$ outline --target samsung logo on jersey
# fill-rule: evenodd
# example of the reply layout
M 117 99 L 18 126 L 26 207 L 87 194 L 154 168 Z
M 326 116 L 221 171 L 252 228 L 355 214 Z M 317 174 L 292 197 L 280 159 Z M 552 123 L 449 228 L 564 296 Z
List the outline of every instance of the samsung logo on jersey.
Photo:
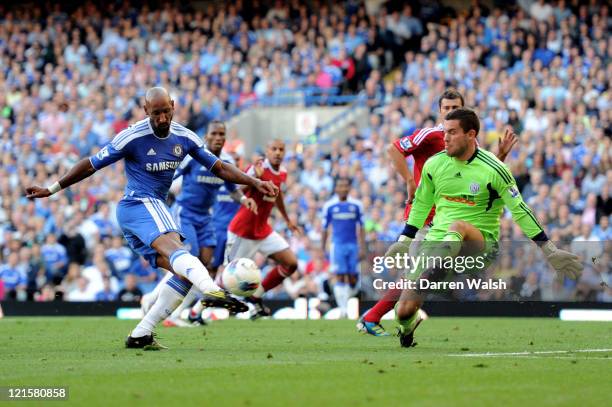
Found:
M 352 212 L 348 213 L 335 213 L 332 215 L 333 219 L 344 220 L 351 219 L 355 219 L 356 217 L 356 213 Z
M 169 170 L 174 170 L 179 167 L 180 163 L 179 161 L 164 161 L 162 162 L 150 163 L 146 163 L 146 170 L 152 172 L 164 171 Z
M 197 181 L 198 183 L 215 184 L 223 184 L 224 182 L 223 180 L 215 176 L 197 176 Z

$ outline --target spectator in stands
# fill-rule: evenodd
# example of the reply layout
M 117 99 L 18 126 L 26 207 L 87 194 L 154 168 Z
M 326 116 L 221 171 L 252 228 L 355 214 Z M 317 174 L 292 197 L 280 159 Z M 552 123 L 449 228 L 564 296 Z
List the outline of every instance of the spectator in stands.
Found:
M 117 296 L 118 300 L 126 302 L 133 302 L 140 301 L 142 295 L 142 291 L 138 288 L 137 283 L 137 277 L 133 274 L 126 274 L 124 280 L 124 286 L 119 292 Z
M 115 301 L 117 298 L 117 294 L 112 290 L 111 285 L 110 278 L 106 277 L 103 280 L 103 289 L 97 293 L 95 297 L 95 301 Z
M 335 139 L 331 146 L 288 143 L 287 158 L 293 161 L 286 198 L 312 239 L 318 239 L 317 212 L 328 197 L 329 178 L 351 175 L 356 184 L 355 197 L 362 200 L 369 219 L 370 239 L 389 238 L 400 223 L 405 189 L 379 152 L 394 139 L 419 127 L 435 126 L 436 96 L 451 82 L 465 95 L 466 105 L 477 108 L 483 124 L 482 148 L 495 149 L 495 134 L 509 123 L 521 137 L 509 160 L 525 200 L 533 199 L 540 214 L 552 223 L 545 226 L 566 242 L 584 236 L 583 221 L 593 229 L 587 238 L 609 236 L 611 168 L 610 145 L 609 44 L 605 35 L 609 30 L 608 5 L 596 3 L 576 8 L 562 0 L 551 6 L 542 1 L 522 1 L 516 10 L 501 4 L 489 12 L 476 2 L 465 15 L 447 16 L 434 4 L 396 9 L 391 6 L 369 15 L 363 3 L 336 4 L 316 10 L 305 5 L 283 3 L 251 12 L 247 4 L 218 4 L 199 14 L 168 6 L 164 23 L 155 20 L 156 7 L 139 9 L 130 4 L 118 9 L 113 3 L 105 10 L 116 17 L 98 25 L 94 19 L 73 18 L 90 9 L 99 12 L 94 5 L 56 6 L 67 17 L 37 29 L 37 21 L 53 14 L 47 5 L 9 6 L 0 35 L 0 97 L 0 260 L 4 264 L 25 245 L 32 245 L 32 257 L 50 266 L 55 277 L 39 278 L 30 264 L 29 283 L 38 292 L 58 286 L 69 265 L 64 285 L 75 285 L 103 239 L 118 237 L 112 204 L 123 195 L 123 164 L 119 164 L 58 195 L 58 201 L 47 204 L 24 202 L 19 186 L 34 181 L 45 186 L 49 174 L 63 171 L 78 156 L 93 153 L 127 124 L 143 119 L 141 89 L 154 82 L 170 88 L 180 107 L 174 119 L 198 131 L 212 118 L 228 119 L 250 105 L 279 105 L 284 94 L 299 95 L 291 103 L 334 104 L 333 96 L 343 92 L 364 102 L 373 114 L 367 125 L 348 127 L 348 143 Z M 227 147 L 244 169 L 252 161 L 245 155 L 252 147 L 247 135 L 229 129 Z M 126 271 L 127 255 L 113 244 L 121 256 L 107 256 L 118 277 Z M 501 223 L 504 236 L 522 238 L 512 227 Z M 65 258 L 47 244 L 39 248 L 47 240 L 65 247 Z M 562 289 L 540 277 L 547 290 Z M 325 89 L 316 88 L 317 78 Z
M 7 263 L 0 265 L 0 279 L 3 283 L 3 290 L 8 298 L 17 299 L 23 301 L 26 299 L 26 294 L 27 282 L 26 275 L 18 268 L 18 253 L 11 253 L 8 257 Z
M 92 301 L 95 299 L 95 295 L 89 287 L 89 281 L 86 277 L 80 276 L 76 279 L 76 283 L 65 295 L 65 300 L 72 302 L 81 302 Z

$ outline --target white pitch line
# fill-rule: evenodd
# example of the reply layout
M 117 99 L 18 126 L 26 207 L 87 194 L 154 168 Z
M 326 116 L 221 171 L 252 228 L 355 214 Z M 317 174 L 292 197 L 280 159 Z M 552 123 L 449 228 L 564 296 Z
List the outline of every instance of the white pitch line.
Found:
M 601 360 L 606 360 L 612 363 L 612 358 L 604 357 L 594 357 L 578 358 L 576 355 L 572 356 L 555 356 L 535 355 L 529 355 L 525 356 L 521 356 L 517 359 L 560 359 L 580 361 Z
M 548 354 L 564 354 L 579 353 L 602 352 L 612 352 L 612 349 L 581 349 L 579 350 L 567 350 L 545 351 L 519 352 L 497 353 L 471 353 L 453 354 L 449 354 L 446 356 L 459 357 L 483 357 L 518 356 L 547 355 Z

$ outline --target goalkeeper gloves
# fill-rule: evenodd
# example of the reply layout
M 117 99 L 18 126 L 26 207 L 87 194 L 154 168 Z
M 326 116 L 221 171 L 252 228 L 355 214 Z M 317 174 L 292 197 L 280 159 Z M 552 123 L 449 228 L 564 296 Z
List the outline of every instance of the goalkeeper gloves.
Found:
M 385 257 L 395 257 L 396 254 L 402 254 L 409 253 L 411 243 L 413 239 L 404 235 L 400 235 L 397 242 L 393 243 L 389 248 L 385 254 Z
M 558 249 L 553 242 L 547 241 L 541 248 L 551 266 L 559 273 L 576 281 L 581 275 L 583 267 L 579 261 L 577 255 L 564 250 Z

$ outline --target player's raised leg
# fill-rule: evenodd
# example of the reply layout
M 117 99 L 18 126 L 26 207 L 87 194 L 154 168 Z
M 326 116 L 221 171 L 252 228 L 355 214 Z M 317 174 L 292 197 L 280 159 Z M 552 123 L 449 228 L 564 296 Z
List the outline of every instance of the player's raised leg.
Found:
M 174 326 L 185 327 L 193 327 L 199 325 L 206 325 L 206 323 L 201 317 L 201 312 L 203 308 L 202 302 L 197 300 L 201 298 L 200 291 L 192 287 L 192 288 L 181 303 L 164 323 L 167 326 L 174 323 Z M 217 268 L 212 268 L 212 256 L 214 249 L 214 247 L 205 246 L 200 248 L 199 258 L 206 267 L 213 280 L 215 277 Z M 189 308 L 190 310 L 188 318 L 189 322 L 184 321 L 181 317 L 182 313 Z
M 187 236 L 187 241 L 189 242 L 190 252 L 193 256 L 197 255 L 199 259 L 214 280 L 215 274 L 210 268 L 214 246 L 216 239 L 210 216 L 202 216 L 197 221 L 186 216 L 181 216 L 182 210 L 177 210 L 175 216 L 177 217 L 184 232 Z M 193 286 L 179 305 L 164 322 L 164 326 L 171 327 L 192 327 L 196 326 L 182 319 L 181 315 L 185 309 L 191 308 L 195 302 L 202 304 L 198 301 L 202 296 L 201 291 L 195 286 Z M 203 325 L 203 321 L 197 320 L 197 325 Z
M 185 248 L 189 250 L 193 255 L 197 255 L 197 236 L 196 229 L 193 223 L 187 219 L 183 219 L 179 216 L 182 209 L 177 202 L 171 209 L 172 218 L 184 237 Z M 169 279 L 173 276 L 173 272 L 168 272 L 159 282 L 155 288 L 151 293 L 145 294 L 141 302 L 141 308 L 145 316 L 159 297 L 159 293 Z M 183 326 L 175 316 L 181 314 L 177 310 L 182 307 L 179 305 L 163 324 L 166 326 Z M 191 304 L 195 300 L 197 288 L 191 287 L 181 304 L 188 302 Z
M 484 251 L 485 247 L 485 239 L 483 233 L 478 229 L 469 223 L 464 221 L 454 221 L 450 226 L 440 241 L 428 241 L 423 244 L 422 256 L 436 256 L 442 258 L 457 256 L 462 250 L 467 256 L 475 253 Z M 399 335 L 401 347 L 409 347 L 414 345 L 414 332 L 419 325 L 427 316 L 421 309 L 423 301 L 419 293 L 411 290 L 405 290 L 395 308 L 396 314 L 396 320 L 399 326 L 398 337 Z M 428 270 L 418 266 L 415 271 L 411 274 L 410 279 L 428 278 L 427 274 Z
M 232 310 L 230 311 L 242 312 L 246 311 L 246 306 L 242 303 L 226 294 L 213 280 L 207 270 L 199 259 L 188 252 L 181 243 L 177 233 L 170 233 L 159 237 L 151 245 L 160 255 L 161 259 L 158 257 L 158 264 L 167 264 L 178 275 L 189 281 L 203 293 L 204 297 L 213 302 L 218 306 Z

